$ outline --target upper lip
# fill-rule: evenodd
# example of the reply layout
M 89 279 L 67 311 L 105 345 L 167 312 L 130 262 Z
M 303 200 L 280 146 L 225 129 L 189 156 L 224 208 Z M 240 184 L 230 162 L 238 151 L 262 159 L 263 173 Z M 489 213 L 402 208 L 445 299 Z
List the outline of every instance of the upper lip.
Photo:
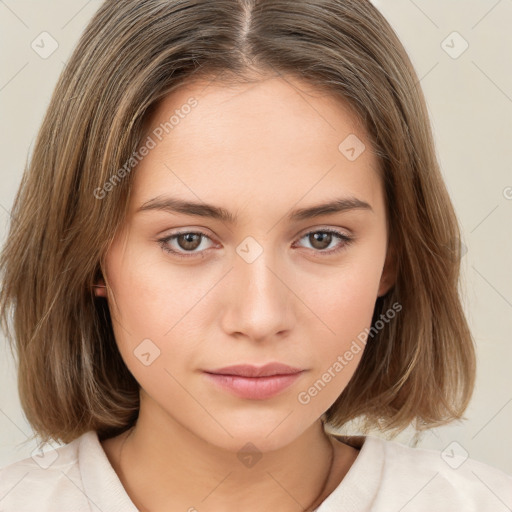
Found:
M 301 372 L 303 370 L 284 364 L 275 362 L 259 366 L 250 365 L 248 364 L 234 365 L 212 370 L 208 370 L 207 373 L 210 373 L 224 375 L 233 375 L 245 377 L 261 377 L 279 375 L 287 375 Z

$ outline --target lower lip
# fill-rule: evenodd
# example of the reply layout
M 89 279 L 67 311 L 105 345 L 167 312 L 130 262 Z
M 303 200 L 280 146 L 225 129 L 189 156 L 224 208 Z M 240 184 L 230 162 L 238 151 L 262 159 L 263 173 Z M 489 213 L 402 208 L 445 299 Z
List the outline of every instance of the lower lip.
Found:
M 245 377 L 230 375 L 213 374 L 205 372 L 205 375 L 219 386 L 230 391 L 237 396 L 242 398 L 249 399 L 262 400 L 270 398 L 278 394 L 291 385 L 299 378 L 302 372 L 285 375 L 278 375 L 263 377 Z

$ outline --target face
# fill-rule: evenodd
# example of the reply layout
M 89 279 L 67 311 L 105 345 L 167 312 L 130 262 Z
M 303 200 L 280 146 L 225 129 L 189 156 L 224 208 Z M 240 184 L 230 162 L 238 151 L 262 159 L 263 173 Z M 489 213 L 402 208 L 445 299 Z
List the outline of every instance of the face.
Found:
M 106 256 L 105 272 L 115 335 L 123 360 L 141 387 L 141 413 L 180 426 L 211 444 L 234 450 L 250 440 L 263 451 L 285 445 L 310 428 L 340 395 L 355 371 L 364 350 L 353 349 L 354 341 L 370 325 L 376 299 L 389 290 L 385 201 L 377 161 L 357 120 L 340 100 L 320 93 L 297 79 L 275 77 L 240 86 L 202 82 L 191 84 L 168 95 L 150 118 L 144 142 L 149 150 L 134 170 L 129 212 Z M 301 371 L 284 377 L 282 369 L 269 370 L 275 377 L 223 377 L 209 373 L 230 365 L 262 366 L 276 361 Z M 345 201 L 345 209 L 310 209 L 314 206 Z M 348 351 L 353 353 L 350 361 L 343 355 Z

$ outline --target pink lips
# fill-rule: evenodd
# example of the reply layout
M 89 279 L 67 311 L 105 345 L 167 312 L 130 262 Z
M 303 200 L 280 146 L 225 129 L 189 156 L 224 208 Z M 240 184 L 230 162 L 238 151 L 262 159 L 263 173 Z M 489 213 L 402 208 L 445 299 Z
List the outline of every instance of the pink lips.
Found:
M 249 365 L 236 365 L 212 370 L 204 371 L 207 378 L 223 388 L 242 398 L 262 400 L 276 395 L 291 385 L 303 372 L 303 370 L 279 363 L 270 363 L 260 367 Z

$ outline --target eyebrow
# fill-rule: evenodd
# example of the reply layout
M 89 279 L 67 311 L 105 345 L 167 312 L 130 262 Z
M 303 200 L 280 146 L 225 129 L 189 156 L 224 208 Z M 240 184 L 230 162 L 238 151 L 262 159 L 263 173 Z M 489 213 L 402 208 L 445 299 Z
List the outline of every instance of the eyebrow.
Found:
M 212 218 L 230 224 L 236 224 L 237 220 L 237 216 L 224 208 L 206 203 L 193 202 L 165 196 L 158 196 L 142 204 L 137 210 L 137 212 L 150 211 L 157 210 L 172 213 L 179 213 L 187 215 Z M 354 197 L 346 197 L 333 200 L 320 204 L 304 208 L 296 209 L 289 213 L 287 217 L 288 221 L 295 222 L 316 217 L 355 210 L 364 210 L 373 211 L 371 205 L 366 202 Z

